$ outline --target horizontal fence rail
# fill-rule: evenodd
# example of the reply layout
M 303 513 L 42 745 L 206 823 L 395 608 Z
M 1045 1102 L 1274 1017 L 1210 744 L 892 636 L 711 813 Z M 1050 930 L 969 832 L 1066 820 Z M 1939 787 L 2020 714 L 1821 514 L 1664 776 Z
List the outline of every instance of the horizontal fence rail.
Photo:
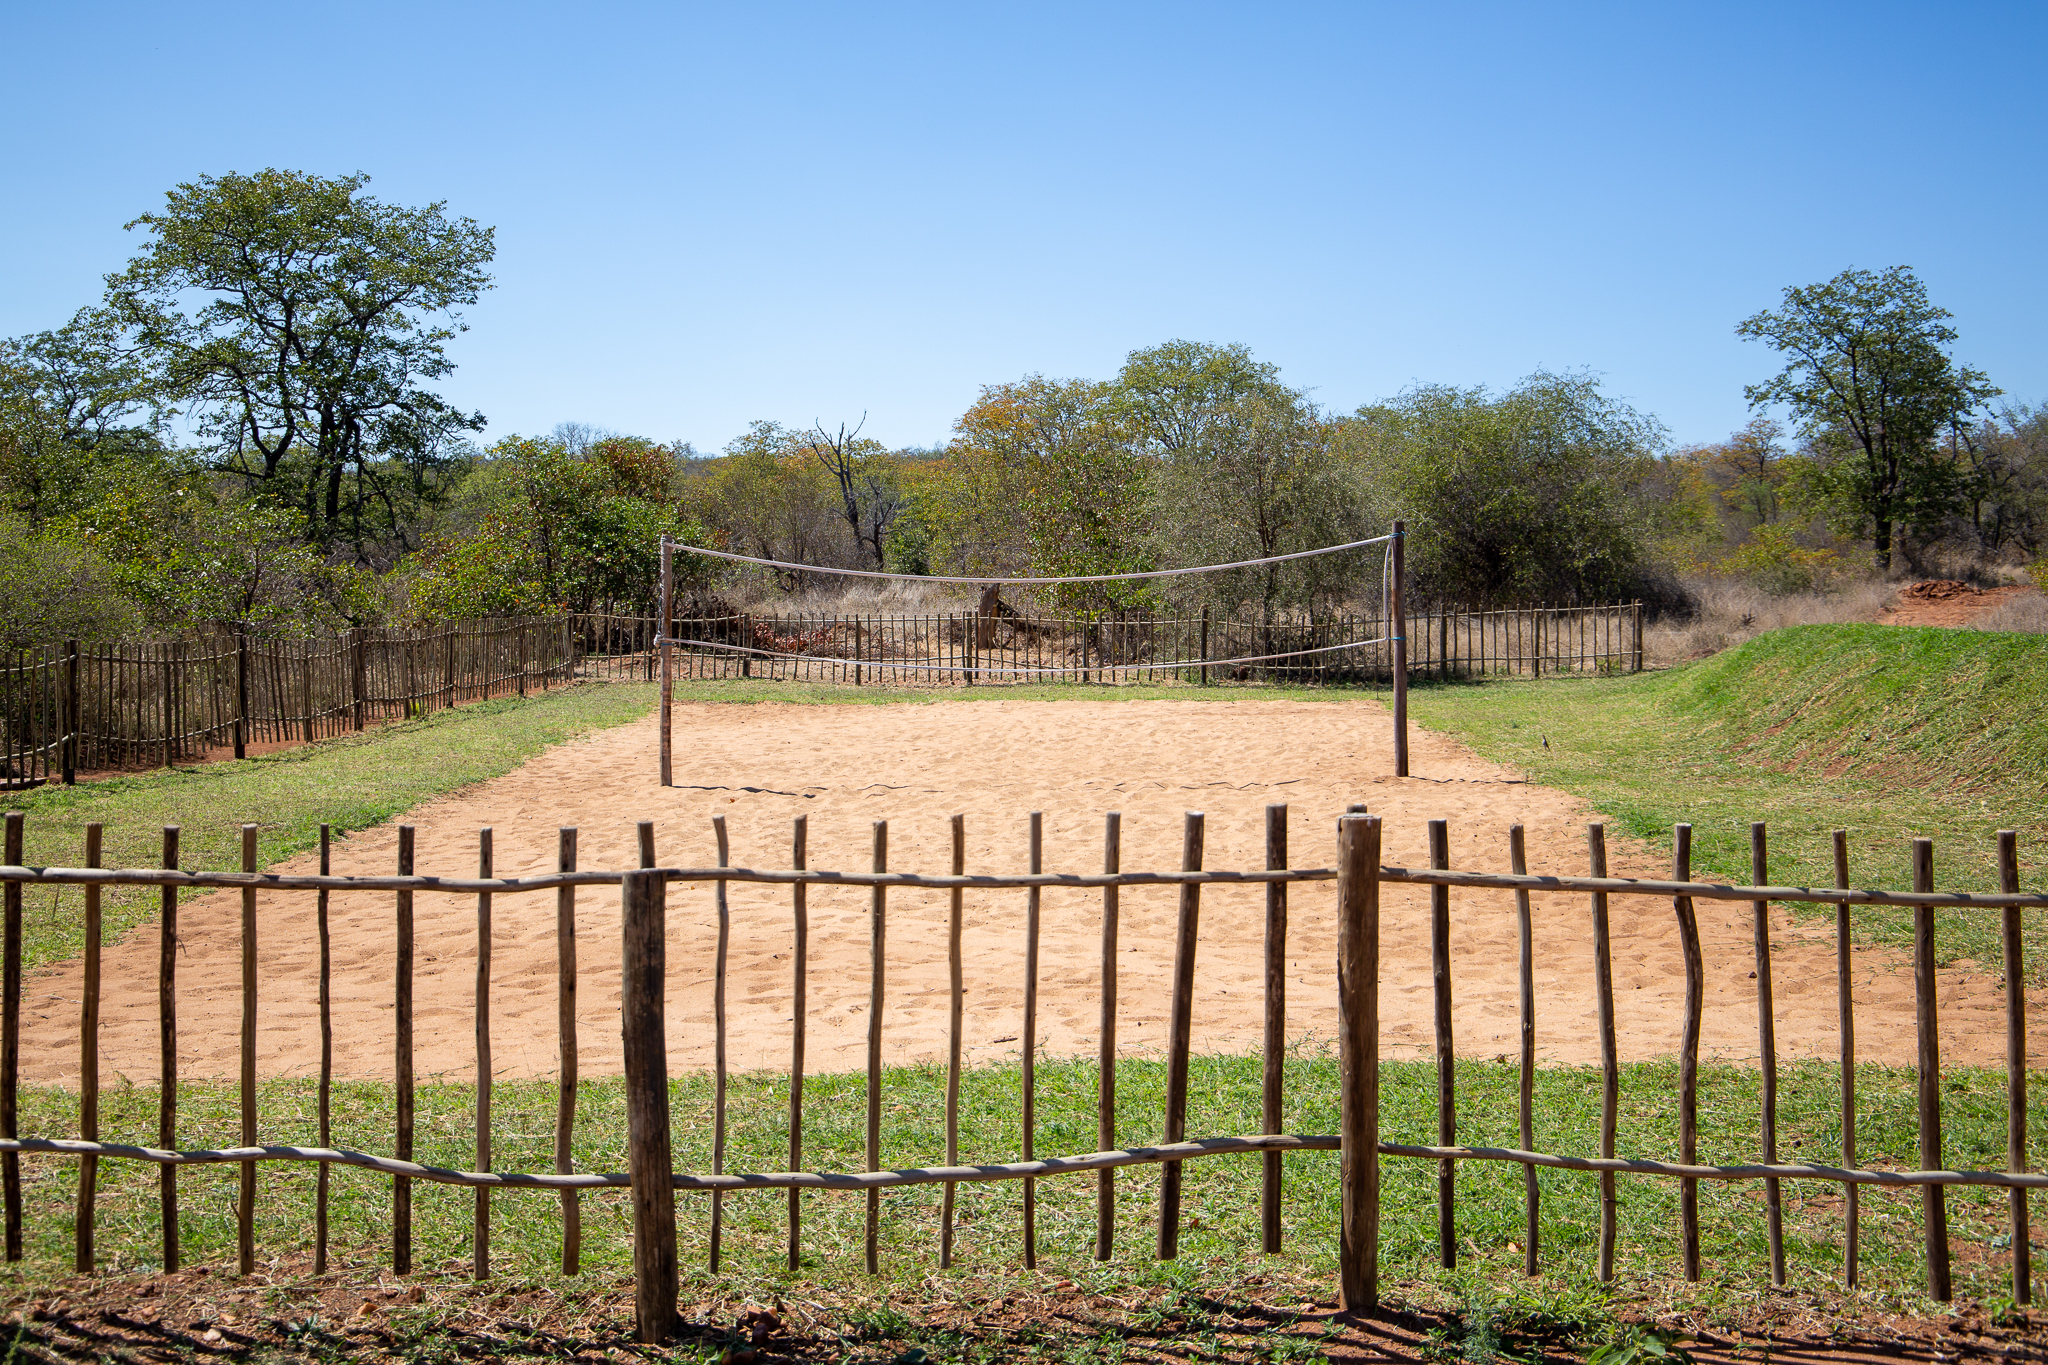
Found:
M 2048 895 L 2019 890 L 2016 836 L 1998 834 L 1999 893 L 1935 891 L 1931 841 L 1914 840 L 1913 891 L 1849 888 L 1846 835 L 1837 833 L 1835 887 L 1769 886 L 1764 827 L 1751 830 L 1756 885 L 1711 884 L 1690 878 L 1690 826 L 1676 827 L 1672 879 L 1608 877 L 1602 825 L 1588 826 L 1588 876 L 1526 874 L 1521 827 L 1510 829 L 1513 873 L 1450 869 L 1446 821 L 1430 821 L 1431 868 L 1380 865 L 1381 818 L 1353 811 L 1340 820 L 1336 867 L 1287 867 L 1286 806 L 1268 807 L 1268 867 L 1227 871 L 1202 867 L 1203 816 L 1189 812 L 1179 871 L 1121 871 L 1118 815 L 1106 817 L 1103 873 L 965 873 L 964 817 L 953 818 L 953 873 L 919 874 L 887 870 L 887 822 L 875 822 L 872 871 L 805 867 L 805 820 L 795 820 L 791 868 L 657 867 L 653 823 L 640 823 L 641 868 L 578 869 L 575 830 L 562 830 L 558 872 L 524 877 L 490 876 L 490 830 L 479 832 L 479 877 L 415 874 L 410 826 L 399 828 L 399 871 L 388 877 L 256 872 L 254 826 L 246 826 L 241 872 L 180 870 L 175 830 L 165 830 L 165 868 L 33 867 L 22 862 L 23 816 L 5 818 L 5 997 L 0 1015 L 0 1139 L 8 1259 L 22 1256 L 22 1157 L 79 1159 L 78 1266 L 94 1268 L 94 1163 L 121 1158 L 160 1166 L 166 1269 L 177 1263 L 176 1171 L 183 1166 L 238 1165 L 242 1272 L 252 1269 L 256 1166 L 280 1161 L 319 1164 L 316 1266 L 326 1262 L 326 1167 L 353 1166 L 392 1178 L 392 1266 L 411 1268 L 411 1181 L 473 1188 L 479 1204 L 474 1273 L 486 1276 L 491 1191 L 549 1190 L 563 1201 L 563 1271 L 578 1270 L 581 1190 L 624 1189 L 632 1194 L 637 1314 L 649 1340 L 673 1329 L 676 1285 L 675 1191 L 710 1197 L 712 1269 L 720 1258 L 720 1199 L 747 1190 L 789 1190 L 791 1255 L 799 1254 L 801 1190 L 860 1190 L 868 1196 L 867 1266 L 874 1271 L 880 1190 L 937 1183 L 946 1189 L 942 1248 L 950 1248 L 952 1189 L 963 1182 L 1023 1181 L 1027 1264 L 1036 1253 L 1030 1221 L 1036 1180 L 1092 1173 L 1106 1192 L 1117 1168 L 1161 1167 L 1156 1256 L 1177 1255 L 1182 1162 L 1214 1156 L 1256 1156 L 1269 1164 L 1262 1202 L 1268 1252 L 1277 1250 L 1284 1154 L 1333 1150 L 1341 1155 L 1340 1289 L 1347 1308 L 1377 1304 L 1380 1157 L 1438 1163 L 1439 1256 L 1448 1268 L 1460 1253 L 1454 1163 L 1491 1160 L 1525 1167 L 1526 1269 L 1536 1273 L 1541 1223 L 1536 1168 L 1584 1172 L 1601 1181 L 1600 1276 L 1614 1276 L 1616 1175 L 1680 1181 L 1682 1272 L 1700 1278 L 1696 1182 L 1762 1181 L 1774 1282 L 1784 1278 L 1779 1181 L 1819 1181 L 1844 1188 L 1845 1279 L 1858 1278 L 1856 1190 L 1871 1186 L 1921 1190 L 1928 1294 L 1950 1297 L 1947 1186 L 2001 1187 L 2010 1191 L 2015 1300 L 2030 1297 L 2027 1190 L 2048 1188 L 2048 1175 L 2027 1166 L 2024 991 L 2007 990 L 2009 1143 L 2007 1170 L 1950 1169 L 1944 1164 L 1932 909 L 1953 906 L 2002 916 L 2006 982 L 2023 982 L 2019 911 L 2048 906 Z M 98 1128 L 99 893 L 108 886 L 154 887 L 165 897 L 159 991 L 167 1040 L 175 1034 L 176 892 L 189 887 L 239 891 L 243 909 L 242 1145 L 185 1151 L 176 1144 L 176 1061 L 167 1041 L 157 1145 L 102 1142 Z M 255 953 L 262 895 L 282 891 L 318 893 L 322 1036 L 329 1036 L 327 907 L 333 894 L 390 894 L 396 914 L 397 1134 L 390 1156 L 351 1150 L 327 1142 L 331 1055 L 322 1050 L 319 1145 L 290 1147 L 257 1141 Z M 1179 888 L 1164 1112 L 1159 1143 L 1043 1157 L 1032 1151 L 1038 898 L 1045 889 L 1090 890 L 1103 895 L 1103 1056 L 1114 1058 L 1117 896 L 1122 887 Z M 1277 1131 L 1285 1079 L 1284 990 L 1288 885 L 1336 881 L 1341 1133 L 1189 1137 L 1185 1128 L 1201 888 L 1253 884 L 1267 888 L 1266 1124 Z M 1379 1119 L 1378 1014 L 1380 892 L 1389 883 L 1430 888 L 1433 960 L 1447 965 L 1453 890 L 1512 892 L 1523 939 L 1521 1145 L 1460 1143 L 1449 970 L 1436 971 L 1437 1143 L 1389 1142 Z M 489 951 L 493 897 L 554 891 L 564 1006 L 554 1171 L 490 1170 Z M 788 1171 L 725 1171 L 726 884 L 789 886 L 794 940 Z M 873 898 L 866 1170 L 801 1170 L 806 890 L 813 886 L 865 887 Z M 891 887 L 949 892 L 952 1012 L 945 1162 L 885 1170 L 879 1161 L 884 929 Z M 470 1171 L 413 1160 L 412 901 L 422 891 L 475 895 L 478 909 L 477 1166 Z M 1669 899 L 1677 916 L 1689 987 L 1681 1044 L 1680 1160 L 1623 1157 L 1615 1151 L 1619 1085 L 1607 903 L 1616 894 Z M 1777 1160 L 1768 908 L 1778 902 L 1837 906 L 1843 1117 L 1840 1164 Z M 960 896 L 969 891 L 1027 893 L 1021 1160 L 962 1164 L 956 1156 L 961 1051 Z M 1532 894 L 1587 896 L 1602 1059 L 1602 1116 L 1596 1155 L 1538 1151 L 1530 1139 L 1535 1030 L 1528 924 Z M 1861 904 L 1913 908 L 1920 1145 L 1916 1170 L 1868 1169 L 1857 1162 L 1849 908 Z M 22 1137 L 17 1127 L 23 887 L 67 884 L 87 888 L 80 1137 Z M 1699 900 L 1749 903 L 1756 918 L 1762 1160 L 1723 1164 L 1696 1161 L 1702 963 L 1693 906 Z M 577 1172 L 569 1159 L 578 1090 L 573 995 L 577 888 L 619 885 L 629 1171 Z M 668 885 L 709 882 L 718 888 L 719 948 L 712 969 L 716 1059 L 712 1170 L 679 1172 L 669 1154 L 664 950 Z M 1099 1201 L 1095 1256 L 1106 1260 L 1114 1243 L 1113 1200 Z M 1101 1113 L 1115 1114 L 1113 1065 L 1098 1066 Z M 88 827 L 88 864 L 97 860 L 101 828 Z

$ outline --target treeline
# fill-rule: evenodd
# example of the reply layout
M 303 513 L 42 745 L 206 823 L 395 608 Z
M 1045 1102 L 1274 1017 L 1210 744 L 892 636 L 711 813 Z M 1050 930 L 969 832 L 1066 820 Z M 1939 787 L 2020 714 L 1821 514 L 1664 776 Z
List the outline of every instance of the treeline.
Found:
M 760 420 L 718 454 L 573 425 L 479 444 L 486 420 L 436 396 L 463 313 L 489 286 L 492 231 L 444 210 L 387 205 L 365 193 L 365 180 L 267 171 L 184 184 L 135 223 L 145 242 L 95 303 L 58 328 L 0 344 L 0 642 L 226 629 L 265 634 L 564 610 L 650 610 L 661 536 L 804 565 L 1007 576 L 1110 573 L 1270 557 L 1410 527 L 1411 590 L 1422 605 L 1570 604 L 1631 598 L 1682 611 L 1686 574 L 1741 574 L 1776 592 L 1815 587 L 1844 572 L 2038 556 L 2048 525 L 2048 413 L 1996 404 L 1998 389 L 1947 354 L 1955 335 L 1909 271 L 1847 272 L 1739 325 L 1785 358 L 1781 374 L 1747 393 L 1758 410 L 1790 414 L 1790 432 L 1763 416 L 1720 445 L 1672 449 L 1663 426 L 1581 373 L 1538 373 L 1503 391 L 1424 384 L 1348 413 L 1326 410 L 1243 347 L 1175 341 L 1133 352 L 1108 379 L 1023 378 L 982 388 L 940 447 L 891 450 L 853 422 L 800 429 Z M 1040 597 L 1048 610 L 1104 615 L 1201 605 L 1257 619 L 1322 613 L 1380 592 L 1380 557 L 1352 553 L 1153 585 L 1082 585 Z M 745 575 L 684 555 L 686 593 L 824 591 L 823 575 Z

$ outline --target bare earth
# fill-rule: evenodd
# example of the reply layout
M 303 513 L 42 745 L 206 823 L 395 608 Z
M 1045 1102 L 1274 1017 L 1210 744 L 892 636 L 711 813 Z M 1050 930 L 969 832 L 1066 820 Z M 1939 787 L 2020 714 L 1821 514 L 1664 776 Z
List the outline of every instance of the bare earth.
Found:
M 867 868 L 872 822 L 887 817 L 892 869 L 945 872 L 949 815 L 966 813 L 969 869 L 1023 870 L 1029 810 L 1044 811 L 1047 870 L 1100 870 L 1104 812 L 1122 811 L 1124 870 L 1177 868 L 1184 810 L 1206 811 L 1209 868 L 1262 866 L 1266 803 L 1288 802 L 1294 864 L 1331 865 L 1336 815 L 1359 799 L 1387 819 L 1387 863 L 1426 865 L 1426 820 L 1449 818 L 1455 867 L 1506 870 L 1508 825 L 1524 824 L 1533 872 L 1583 871 L 1588 805 L 1481 760 L 1442 736 L 1415 731 L 1411 779 L 1392 779 L 1388 712 L 1372 701 L 1072 701 L 871 706 L 679 705 L 675 790 L 657 787 L 653 719 L 553 750 L 503 778 L 415 810 L 419 871 L 473 876 L 478 826 L 493 826 L 500 876 L 551 871 L 558 825 L 579 825 L 583 867 L 634 865 L 634 820 L 654 818 L 665 866 L 713 863 L 712 814 L 728 817 L 736 865 L 788 866 L 791 816 L 808 816 L 811 867 Z M 499 1076 L 547 1076 L 556 1070 L 554 895 L 497 898 L 492 999 L 494 1063 Z M 385 1079 L 393 1072 L 393 899 L 389 893 L 333 897 L 335 1068 L 344 1076 Z M 735 1070 L 787 1067 L 791 1028 L 790 891 L 731 887 L 730 1058 Z M 228 892 L 181 907 L 179 1066 L 186 1078 L 236 1075 L 239 1025 L 239 898 Z M 863 1064 L 868 990 L 869 896 L 819 887 L 810 891 L 809 1071 L 855 1070 Z M 1204 891 L 1193 1026 L 1197 1051 L 1255 1051 L 1261 1031 L 1263 891 L 1213 888 Z M 317 950 L 311 894 L 275 893 L 261 907 L 259 1066 L 265 1076 L 313 1074 L 318 1067 Z M 417 1059 L 422 1075 L 473 1076 L 474 898 L 423 894 L 417 899 Z M 1677 1050 L 1684 978 L 1670 901 L 1620 896 L 1612 907 L 1618 1027 L 1623 1058 L 1670 1056 Z M 946 1046 L 945 896 L 890 892 L 884 1049 L 891 1063 L 944 1058 Z M 1459 891 L 1452 902 L 1458 1051 L 1486 1058 L 1516 1052 L 1517 982 L 1512 896 Z M 1023 891 L 969 894 L 965 908 L 966 1050 L 970 1062 L 1015 1055 L 1023 989 Z M 1039 1034 L 1048 1055 L 1094 1055 L 1100 994 L 1100 892 L 1045 894 Z M 1587 898 L 1537 897 L 1535 961 L 1540 1056 L 1569 1064 L 1598 1060 Z M 1117 971 L 1120 1050 L 1157 1055 L 1166 1027 L 1177 893 L 1164 888 L 1124 891 Z M 670 888 L 668 1036 L 673 1067 L 710 1066 L 714 912 L 708 884 Z M 1426 891 L 1389 886 L 1384 911 L 1381 1023 L 1387 1055 L 1424 1055 L 1433 1042 Z M 1832 932 L 1799 927 L 1776 915 L 1775 1020 L 1781 1057 L 1833 1056 L 1837 1043 Z M 1704 1052 L 1728 1060 L 1754 1059 L 1756 1015 L 1748 905 L 1700 902 L 1707 974 Z M 155 1079 L 157 934 L 148 926 L 106 950 L 102 1077 Z M 579 1020 L 584 1074 L 619 1070 L 618 892 L 602 887 L 579 894 Z M 1333 887 L 1319 882 L 1291 892 L 1288 1034 L 1314 1044 L 1335 1036 Z M 1859 951 L 1855 965 L 1859 1056 L 1908 1064 L 1914 1051 L 1910 962 L 1897 951 Z M 21 1064 L 25 1079 L 76 1082 L 79 970 L 68 963 L 28 982 Z M 1966 967 L 1941 974 L 1941 1046 L 1952 1062 L 2001 1062 L 2003 1006 L 1993 977 Z M 336 844 L 337 873 L 391 869 L 396 828 L 385 825 Z M 1667 876 L 1668 854 L 1609 837 L 1610 868 L 1618 876 Z
M 1950 627 L 1965 626 L 1987 614 L 2011 598 L 2035 594 L 2038 590 L 2026 585 L 1980 589 L 1959 581 L 1931 580 L 1912 584 L 1901 590 L 1877 615 L 1875 623 L 1901 626 Z

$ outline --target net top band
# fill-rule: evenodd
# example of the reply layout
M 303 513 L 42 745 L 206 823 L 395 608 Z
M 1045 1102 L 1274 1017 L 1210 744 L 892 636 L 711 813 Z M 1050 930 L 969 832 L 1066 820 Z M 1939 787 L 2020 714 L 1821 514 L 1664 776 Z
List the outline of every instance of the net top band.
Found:
M 928 583 L 1023 586 L 1140 580 L 1199 574 L 1254 567 L 1342 552 L 1392 542 L 1392 534 L 1337 545 L 1242 561 L 1193 567 L 1124 573 L 1054 577 L 1009 577 L 918 575 L 804 564 L 753 557 L 670 541 L 666 542 L 675 550 L 740 563 L 783 570 L 841 576 Z

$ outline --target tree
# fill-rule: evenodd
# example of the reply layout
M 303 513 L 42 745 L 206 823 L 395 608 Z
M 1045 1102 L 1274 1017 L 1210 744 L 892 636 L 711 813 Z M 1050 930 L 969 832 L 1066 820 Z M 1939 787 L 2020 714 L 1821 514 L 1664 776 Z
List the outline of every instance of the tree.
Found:
M 1128 422 L 1133 438 L 1166 456 L 1201 448 L 1214 424 L 1224 419 L 1232 403 L 1256 396 L 1282 403 L 1292 396 L 1279 382 L 1277 366 L 1254 360 L 1248 348 L 1240 344 L 1222 346 L 1178 340 L 1131 352 L 1108 395 L 1111 406 Z
M 886 541 L 889 527 L 902 511 L 903 499 L 894 458 L 878 441 L 858 435 L 866 417 L 850 433 L 843 422 L 834 433 L 827 433 L 820 423 L 799 438 L 803 448 L 831 478 L 839 494 L 843 516 L 858 552 L 872 559 L 875 570 L 886 568 Z
M 2015 404 L 2001 407 L 1972 428 L 1959 428 L 1953 435 L 1956 456 L 1969 466 L 1970 519 L 1980 545 L 1993 555 L 2012 548 L 2033 556 L 2048 542 L 2048 408 Z
M 1362 487 L 1334 450 L 1332 432 L 1303 394 L 1256 391 L 1215 405 L 1204 439 L 1164 464 L 1156 473 L 1155 537 L 1160 562 L 1194 564 L 1269 557 L 1364 538 L 1368 514 Z M 1318 603 L 1361 583 L 1365 558 L 1353 556 L 1315 558 L 1234 571 L 1199 581 L 1177 580 L 1184 592 L 1220 597 L 1227 608 L 1241 601 L 1258 601 L 1263 622 L 1270 624 L 1279 606 Z M 1379 560 L 1373 556 L 1370 573 L 1377 580 Z
M 1409 521 L 1409 562 L 1419 587 L 1438 601 L 1474 607 L 1496 602 L 1568 603 L 1609 600 L 1637 586 L 1648 530 L 1636 495 L 1666 437 L 1656 420 L 1604 395 L 1590 376 L 1536 373 L 1504 394 L 1438 385 L 1414 387 L 1389 403 L 1362 407 L 1348 439 L 1358 444 L 1370 477 L 1390 488 Z
M 134 219 L 152 238 L 121 272 L 108 277 L 107 308 L 147 369 L 159 403 L 181 407 L 218 468 L 299 512 L 311 540 L 325 552 L 345 548 L 365 564 L 398 537 L 419 501 L 444 497 L 469 452 L 461 435 L 484 427 L 481 413 L 461 413 L 424 386 L 453 372 L 445 345 L 462 328 L 459 311 L 488 288 L 493 232 L 467 218 L 448 218 L 441 203 L 415 208 L 384 204 L 363 193 L 364 174 L 332 178 L 267 169 L 254 175 L 207 176 L 168 192 L 165 210 Z
M 1941 435 L 1956 430 L 1997 391 L 1980 371 L 1953 363 L 1946 349 L 1957 338 L 1946 311 L 1932 305 L 1921 282 L 1904 266 L 1876 273 L 1853 268 L 1820 285 L 1785 288 L 1781 309 L 1761 311 L 1737 325 L 1738 336 L 1766 342 L 1788 358 L 1779 375 L 1743 390 L 1753 409 L 1782 403 L 1790 409 L 1809 446 L 1791 489 L 1802 504 L 1825 513 L 1839 531 L 1869 537 L 1877 568 L 1890 568 L 1897 528 L 1926 529 L 1965 506 L 1966 470 L 1940 451 Z

